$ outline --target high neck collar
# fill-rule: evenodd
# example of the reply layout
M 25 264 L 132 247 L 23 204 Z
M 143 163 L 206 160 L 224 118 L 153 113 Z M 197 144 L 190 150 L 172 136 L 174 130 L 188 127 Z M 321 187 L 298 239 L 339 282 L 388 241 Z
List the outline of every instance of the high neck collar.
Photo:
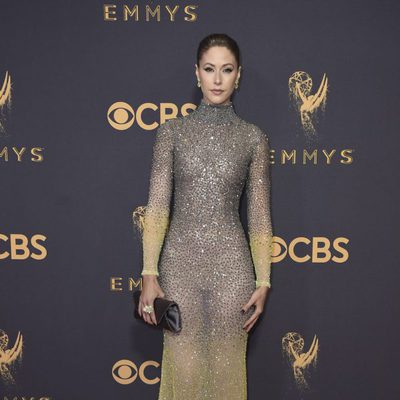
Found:
M 233 122 L 238 117 L 234 109 L 232 100 L 225 104 L 212 104 L 208 103 L 202 98 L 199 105 L 193 113 L 192 113 L 195 118 L 200 121 L 204 121 L 205 123 L 220 124 L 229 124 Z

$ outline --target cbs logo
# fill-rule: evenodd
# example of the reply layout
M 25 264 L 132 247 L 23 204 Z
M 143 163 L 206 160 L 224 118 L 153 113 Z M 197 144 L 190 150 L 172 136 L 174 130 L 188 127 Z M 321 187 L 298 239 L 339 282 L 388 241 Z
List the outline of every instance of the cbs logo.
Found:
M 135 112 L 129 103 L 121 102 L 114 102 L 109 108 L 107 112 L 107 119 L 110 125 L 115 129 L 120 131 L 129 129 L 135 121 L 143 130 L 153 130 L 163 123 L 167 120 L 176 118 L 179 112 L 184 116 L 189 114 L 188 110 L 196 110 L 196 105 L 189 103 L 185 103 L 180 109 L 173 103 L 160 103 L 159 106 L 153 103 L 144 103 L 138 107 Z
M 313 237 L 310 239 L 306 237 L 297 237 L 287 244 L 282 238 L 274 236 L 273 242 L 272 259 L 274 263 L 281 261 L 288 256 L 294 261 L 300 263 L 310 262 L 315 263 L 326 263 L 330 261 L 337 263 L 343 263 L 347 261 L 349 257 L 347 249 L 343 246 L 349 244 L 349 239 L 342 237 L 338 237 L 332 241 L 325 237 Z
M 9 237 L 3 234 L 0 234 L 0 260 L 10 258 L 13 260 L 24 260 L 30 257 L 31 258 L 36 260 L 40 260 L 44 259 L 47 255 L 47 251 L 45 247 L 40 244 L 40 242 L 47 240 L 46 236 L 40 234 L 36 234 L 29 238 L 25 235 L 21 234 L 10 234 Z M 8 247 L 9 251 L 2 251 L 2 247 L 5 245 L 1 242 L 8 242 Z M 32 252 L 30 247 L 35 249 L 39 252 Z
M 112 370 L 112 375 L 115 381 L 121 384 L 126 385 L 132 383 L 139 377 L 142 382 L 153 385 L 160 381 L 159 377 L 154 378 L 150 378 L 146 377 L 146 369 L 150 367 L 154 367 L 159 368 L 160 364 L 158 362 L 150 360 L 142 363 L 139 368 L 130 360 L 123 359 L 118 361 L 113 365 Z

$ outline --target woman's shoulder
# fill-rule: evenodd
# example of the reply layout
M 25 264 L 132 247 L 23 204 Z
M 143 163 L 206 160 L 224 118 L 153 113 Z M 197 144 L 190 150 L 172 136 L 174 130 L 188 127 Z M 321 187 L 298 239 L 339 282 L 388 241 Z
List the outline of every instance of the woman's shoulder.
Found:
M 168 138 L 173 141 L 176 135 L 176 132 L 182 124 L 181 117 L 177 117 L 175 118 L 169 119 L 159 124 L 157 128 L 157 133 L 156 131 L 157 136 L 160 136 Z
M 258 125 L 249 121 L 242 119 L 241 118 L 241 123 L 249 138 L 250 139 L 256 144 L 257 144 L 262 141 L 266 141 L 269 142 L 269 137 L 268 133 L 266 129 L 262 128 Z
M 174 117 L 176 118 L 169 119 L 161 123 L 160 122 L 159 129 L 164 130 L 172 130 L 178 127 L 181 123 L 181 121 L 182 117 Z
M 161 129 L 169 132 L 173 135 L 176 131 L 181 129 L 183 127 L 185 120 L 185 116 L 178 116 L 167 120 L 159 125 L 159 129 Z

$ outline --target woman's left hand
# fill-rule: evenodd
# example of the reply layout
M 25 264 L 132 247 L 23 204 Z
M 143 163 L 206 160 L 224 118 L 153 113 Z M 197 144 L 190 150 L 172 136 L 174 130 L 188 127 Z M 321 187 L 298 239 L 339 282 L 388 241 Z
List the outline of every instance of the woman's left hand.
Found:
M 254 313 L 251 316 L 245 323 L 243 327 L 248 333 L 256 322 L 263 311 L 266 300 L 267 294 L 270 288 L 266 286 L 261 286 L 255 290 L 247 304 L 242 307 L 242 312 L 246 312 L 253 304 L 255 307 Z

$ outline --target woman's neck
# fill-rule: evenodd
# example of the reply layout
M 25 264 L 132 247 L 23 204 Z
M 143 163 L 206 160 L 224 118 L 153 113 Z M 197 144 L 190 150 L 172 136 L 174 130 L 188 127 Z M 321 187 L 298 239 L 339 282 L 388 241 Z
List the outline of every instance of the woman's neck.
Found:
M 218 124 L 229 124 L 235 121 L 238 117 L 234 109 L 232 101 L 224 104 L 219 104 L 209 103 L 202 97 L 200 104 L 193 113 L 195 118 L 200 121 L 204 121 L 205 123 Z

